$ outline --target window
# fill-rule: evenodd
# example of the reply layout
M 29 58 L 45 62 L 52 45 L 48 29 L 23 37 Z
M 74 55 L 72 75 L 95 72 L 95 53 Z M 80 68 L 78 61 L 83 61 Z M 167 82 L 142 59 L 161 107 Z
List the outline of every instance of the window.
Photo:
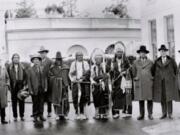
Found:
M 166 29 L 166 35 L 167 39 L 166 37 L 168 48 L 169 46 L 169 55 L 174 58 L 175 58 L 175 49 L 174 34 L 174 26 L 173 22 L 174 24 L 173 19 L 173 15 L 170 15 L 165 17 Z
M 152 20 L 151 22 L 150 20 L 150 44 L 152 45 L 153 55 L 153 59 L 156 59 L 157 57 L 157 35 L 156 24 L 156 20 Z

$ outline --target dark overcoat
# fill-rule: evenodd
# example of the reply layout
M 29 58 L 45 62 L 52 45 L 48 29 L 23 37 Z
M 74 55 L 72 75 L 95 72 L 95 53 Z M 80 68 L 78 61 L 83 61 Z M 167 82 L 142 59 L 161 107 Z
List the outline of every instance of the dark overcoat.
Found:
M 53 62 L 50 58 L 46 57 L 43 61 L 42 59 L 42 65 L 44 72 L 44 76 L 46 77 L 47 81 L 47 91 L 45 93 L 45 101 L 50 102 L 51 102 L 52 98 L 52 92 L 51 88 L 49 84 L 50 82 L 48 81 L 50 81 L 48 77 L 49 72 L 50 68 L 53 64 Z
M 161 102 L 162 98 L 162 92 L 164 89 L 166 96 L 166 101 L 177 100 L 179 100 L 178 92 L 177 79 L 177 65 L 175 61 L 175 60 L 168 56 L 167 55 L 167 59 L 165 64 L 162 63 L 162 58 L 160 57 L 156 60 L 154 66 L 153 65 L 154 82 L 153 94 L 153 98 L 155 102 Z M 165 82 L 165 89 L 162 88 L 162 82 L 163 78 Z

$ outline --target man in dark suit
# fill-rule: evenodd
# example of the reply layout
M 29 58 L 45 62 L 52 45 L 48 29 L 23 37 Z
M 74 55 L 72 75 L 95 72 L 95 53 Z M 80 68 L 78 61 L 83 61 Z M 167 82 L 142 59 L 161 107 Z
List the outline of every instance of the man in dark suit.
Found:
M 172 101 L 178 99 L 178 91 L 176 82 L 177 69 L 177 65 L 174 59 L 167 55 L 168 50 L 165 45 L 161 45 L 161 46 L 159 49 L 161 56 L 156 60 L 153 68 L 154 80 L 154 87 L 153 98 L 155 102 L 160 102 L 162 107 L 162 115 L 159 119 L 163 119 L 167 117 L 167 113 L 170 119 L 174 118 L 172 116 L 173 108 Z
M 42 62 L 41 62 L 44 72 L 45 76 L 47 79 L 47 91 L 45 92 L 45 96 L 44 98 L 46 103 L 47 101 L 47 107 L 48 117 L 51 117 L 52 107 L 52 92 L 51 88 L 49 84 L 50 84 L 48 76 L 49 70 L 50 68 L 53 63 L 51 59 L 47 57 L 47 55 L 49 51 L 50 50 L 45 49 L 44 46 L 41 46 L 39 51 L 38 52 L 40 55 L 42 59 Z
M 17 103 L 19 103 L 19 110 L 20 116 L 22 121 L 24 121 L 24 113 L 25 107 L 24 100 L 22 100 L 18 99 L 18 92 L 26 87 L 27 87 L 27 75 L 24 67 L 20 62 L 20 58 L 19 54 L 15 53 L 14 55 L 13 53 L 12 60 L 12 65 L 11 63 L 8 69 L 9 76 L 10 80 L 11 92 L 12 106 L 14 121 L 17 121 L 18 114 L 17 111 Z
M 34 65 L 29 69 L 28 82 L 29 91 L 32 96 L 33 108 L 33 112 L 34 122 L 36 122 L 38 121 L 38 117 L 41 121 L 45 121 L 45 118 L 43 117 L 44 105 L 44 92 L 47 91 L 47 79 L 45 78 L 45 74 L 41 65 L 41 60 L 42 60 L 40 56 L 38 55 L 34 55 L 31 57 L 31 61 Z

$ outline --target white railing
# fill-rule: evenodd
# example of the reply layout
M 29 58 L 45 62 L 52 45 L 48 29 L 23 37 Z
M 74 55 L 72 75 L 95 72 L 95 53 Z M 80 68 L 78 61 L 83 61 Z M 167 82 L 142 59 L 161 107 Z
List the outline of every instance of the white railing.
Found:
M 6 26 L 7 30 L 24 30 L 29 29 L 33 30 L 34 29 L 59 29 L 57 28 L 66 29 L 68 28 L 73 29 L 99 29 L 104 28 L 109 29 L 107 28 L 114 29 L 123 28 L 136 29 L 140 29 L 140 20 L 136 19 L 132 19 L 108 18 L 61 18 L 53 17 L 49 18 L 46 17 L 42 18 L 19 18 L 7 19 L 7 22 Z

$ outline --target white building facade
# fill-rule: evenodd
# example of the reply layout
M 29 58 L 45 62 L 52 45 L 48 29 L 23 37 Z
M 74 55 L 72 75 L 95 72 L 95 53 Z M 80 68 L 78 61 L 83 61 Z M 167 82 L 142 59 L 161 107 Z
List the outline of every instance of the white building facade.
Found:
M 12 56 L 13 53 L 20 53 L 22 60 L 27 61 L 29 60 L 29 55 L 37 52 L 42 44 L 46 48 L 50 50 L 49 57 L 55 57 L 56 51 L 61 51 L 64 57 L 69 57 L 72 50 L 72 48 L 76 49 L 82 49 L 87 55 L 89 57 L 95 48 L 99 48 L 104 51 L 111 45 L 119 41 L 126 46 L 127 55 L 132 55 L 136 53 L 136 49 L 140 43 L 141 39 L 140 20 L 133 19 L 99 18 L 29 18 L 25 19 L 11 19 L 7 20 L 6 29 L 6 46 L 9 56 Z
M 10 60 L 13 53 L 19 53 L 23 61 L 29 60 L 29 55 L 37 52 L 41 45 L 46 46 L 45 47 L 50 50 L 49 56 L 54 58 L 56 51 L 61 51 L 63 56 L 68 57 L 69 53 L 75 47 L 79 48 L 84 49 L 89 57 L 94 48 L 99 48 L 105 51 L 107 47 L 108 47 L 118 41 L 125 45 L 127 49 L 127 55 L 133 55 L 136 53 L 136 49 L 139 44 L 141 40 L 140 17 L 140 0 L 128 0 L 126 4 L 130 18 L 128 19 L 111 18 L 107 18 L 102 12 L 105 7 L 109 6 L 114 3 L 114 4 L 119 0 L 77 0 L 77 9 L 82 13 L 89 13 L 89 17 L 87 18 L 80 17 L 70 18 L 52 17 L 46 16 L 44 10 L 46 6 L 54 4 L 58 4 L 61 0 L 34 0 L 34 7 L 37 11 L 38 17 L 34 18 L 17 19 L 15 18 L 7 19 L 7 24 L 4 23 L 4 14 L 7 9 L 13 12 L 17 9 L 17 3 L 23 0 L 0 0 L 0 54 L 2 54 Z

